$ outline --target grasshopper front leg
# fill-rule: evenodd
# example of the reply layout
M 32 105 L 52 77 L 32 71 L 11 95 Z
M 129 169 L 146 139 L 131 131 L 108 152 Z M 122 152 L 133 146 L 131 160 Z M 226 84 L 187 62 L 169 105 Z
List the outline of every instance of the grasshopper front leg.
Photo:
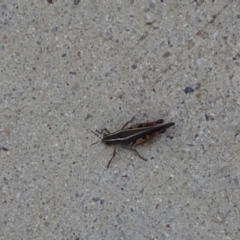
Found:
M 110 134 L 110 131 L 106 128 L 105 128 L 100 131 L 96 130 L 96 132 L 99 132 L 97 133 L 102 134 L 104 131 L 108 134 Z

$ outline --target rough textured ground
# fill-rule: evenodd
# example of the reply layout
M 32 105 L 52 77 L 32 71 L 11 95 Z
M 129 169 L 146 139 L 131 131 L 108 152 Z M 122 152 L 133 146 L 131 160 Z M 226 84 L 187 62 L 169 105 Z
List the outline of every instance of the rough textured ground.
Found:
M 1 73 L 0 92 L 0 240 L 31 239 L 97 240 L 101 239 L 154 240 L 239 239 L 240 231 L 240 185 L 240 122 L 240 1 L 219 0 L 171 1 L 96 1 L 76 0 L 30 1 L 13 1 L 1 0 L 0 5 L 0 69 Z M 89 131 L 106 127 L 111 131 L 117 130 L 134 115 L 137 122 L 152 121 L 160 118 L 177 123 L 164 134 L 137 149 L 148 161 L 144 162 L 133 153 L 120 148 L 108 170 L 106 166 L 113 149 L 102 144 L 90 145 L 99 139 Z

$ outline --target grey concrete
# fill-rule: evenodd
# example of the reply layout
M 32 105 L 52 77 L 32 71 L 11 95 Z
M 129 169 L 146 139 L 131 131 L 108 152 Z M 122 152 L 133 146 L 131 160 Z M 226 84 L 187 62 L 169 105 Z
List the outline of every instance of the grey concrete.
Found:
M 240 66 L 240 1 L 219 0 L 171 1 L 69 1 L 53 0 L 53 4 L 43 1 L 12 1 L 2 0 L 0 4 L 1 15 L 0 20 L 0 68 L 1 72 L 0 89 L 0 201 L 0 240 L 45 239 L 92 240 L 106 239 L 149 240 L 164 239 L 181 240 L 202 239 L 240 239 L 240 156 Z M 137 117 L 135 122 L 152 121 L 160 118 L 177 123 L 175 127 L 171 128 L 163 135 L 136 149 L 149 160 L 145 163 L 133 153 L 120 148 L 108 170 L 106 166 L 113 149 L 102 144 L 90 145 L 99 139 L 89 131 L 106 127 L 111 131 L 117 130 L 133 116 Z

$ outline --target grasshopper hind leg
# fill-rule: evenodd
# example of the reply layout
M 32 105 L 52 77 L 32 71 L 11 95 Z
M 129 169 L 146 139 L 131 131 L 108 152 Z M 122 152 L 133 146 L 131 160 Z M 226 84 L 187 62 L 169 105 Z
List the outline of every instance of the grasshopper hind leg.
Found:
M 116 147 L 114 147 L 114 150 L 112 156 L 107 165 L 107 168 L 109 168 L 111 162 L 115 156 L 116 154 Z
M 147 161 L 147 159 L 141 156 L 137 150 L 136 149 L 129 146 L 125 148 L 127 149 L 134 152 L 138 155 L 138 157 L 145 161 Z
M 126 149 L 134 152 L 138 155 L 138 157 L 145 161 L 147 161 L 147 159 L 141 156 L 137 150 L 136 149 L 129 146 L 127 147 L 126 148 Z M 116 154 L 116 147 L 114 147 L 113 153 L 111 158 L 108 162 L 107 167 L 108 169 L 112 161 Z

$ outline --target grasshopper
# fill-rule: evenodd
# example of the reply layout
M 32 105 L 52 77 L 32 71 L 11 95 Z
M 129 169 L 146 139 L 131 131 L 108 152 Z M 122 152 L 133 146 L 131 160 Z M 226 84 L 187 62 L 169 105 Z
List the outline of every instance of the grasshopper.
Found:
M 96 131 L 97 133 L 90 131 L 102 140 L 91 144 L 93 145 L 98 143 L 101 142 L 105 143 L 107 145 L 115 145 L 111 159 L 108 161 L 107 168 L 109 168 L 111 162 L 115 156 L 116 154 L 116 145 L 121 145 L 125 146 L 128 150 L 130 150 L 134 152 L 138 155 L 138 157 L 145 161 L 147 161 L 147 159 L 143 158 L 133 146 L 141 145 L 142 144 L 163 133 L 167 130 L 166 129 L 174 125 L 175 123 L 173 122 L 162 124 L 165 121 L 162 119 L 152 122 L 139 123 L 131 126 L 128 128 L 125 127 L 134 120 L 134 116 L 131 120 L 125 123 L 121 130 L 117 131 L 113 133 L 110 133 L 107 128 L 102 129 L 102 131 Z M 99 137 L 98 134 L 103 134 L 103 138 Z

